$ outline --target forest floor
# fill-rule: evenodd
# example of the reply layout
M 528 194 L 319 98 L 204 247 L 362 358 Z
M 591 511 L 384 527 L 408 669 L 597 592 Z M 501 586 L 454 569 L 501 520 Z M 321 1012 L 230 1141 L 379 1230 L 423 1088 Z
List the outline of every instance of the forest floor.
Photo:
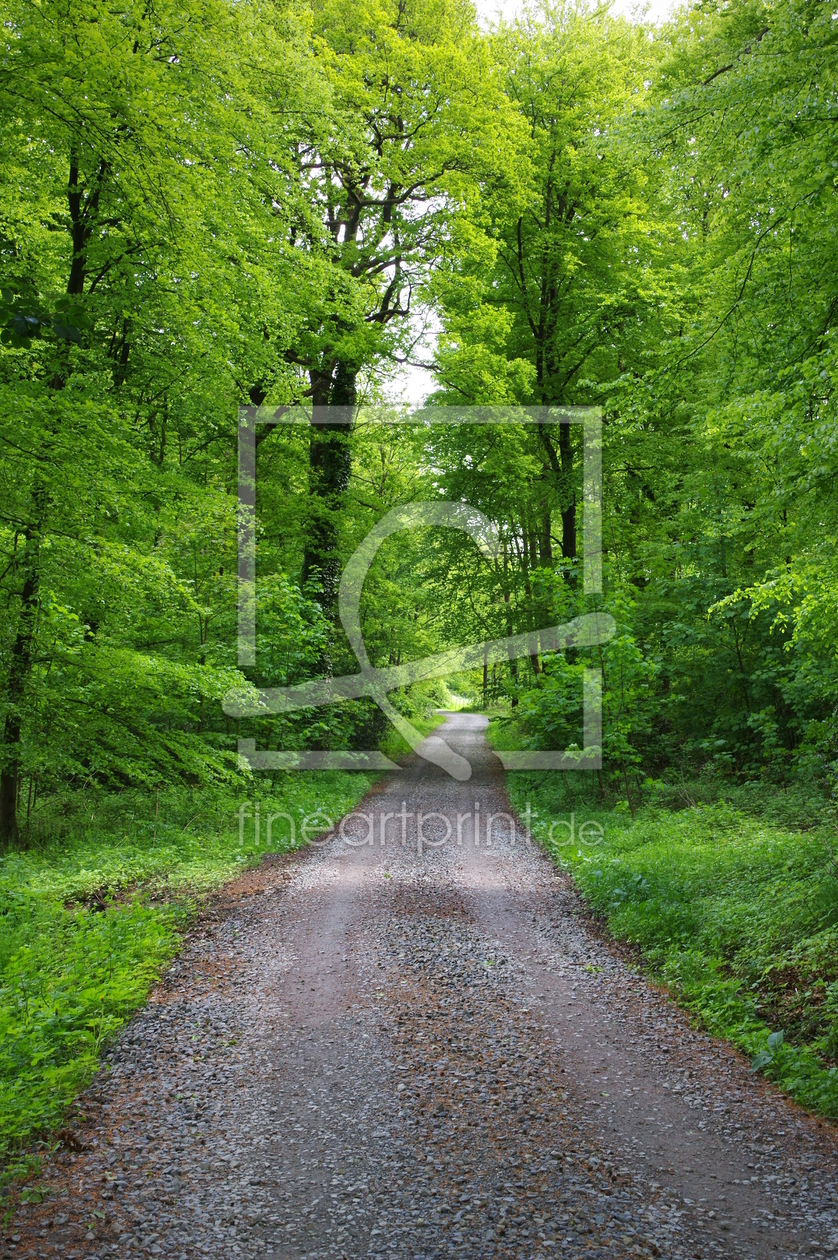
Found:
M 44 1167 L 34 1201 L 19 1203 L 3 1234 L 3 1255 L 29 1257 L 126 1255 L 316 1257 L 628 1257 L 773 1257 L 838 1255 L 838 1134 L 830 1122 L 810 1116 L 757 1075 L 734 1049 L 699 1032 L 663 992 L 648 984 L 592 925 L 566 874 L 507 820 L 496 818 L 487 845 L 488 818 L 510 810 L 499 765 L 486 746 L 484 717 L 457 713 L 441 732 L 475 769 L 465 785 L 415 757 L 401 774 L 382 781 L 329 841 L 266 862 L 226 886 L 195 926 L 184 950 L 107 1054 L 105 1064 L 77 1105 L 60 1154 Z

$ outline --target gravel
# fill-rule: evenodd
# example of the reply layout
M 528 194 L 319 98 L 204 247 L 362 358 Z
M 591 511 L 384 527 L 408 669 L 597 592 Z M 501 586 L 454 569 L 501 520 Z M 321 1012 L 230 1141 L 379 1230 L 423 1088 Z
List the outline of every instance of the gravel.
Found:
M 69 1126 L 73 1133 L 39 1179 L 49 1192 L 41 1204 L 19 1205 L 2 1238 L 6 1256 L 353 1257 L 699 1257 L 838 1256 L 838 1144 L 834 1127 L 803 1113 L 764 1082 L 730 1048 L 703 1035 L 598 934 L 567 881 L 519 830 L 498 819 L 486 846 L 486 819 L 509 809 L 496 760 L 486 751 L 481 717 L 454 714 L 441 732 L 474 766 L 473 780 L 461 785 L 419 759 L 382 783 L 359 808 L 374 817 L 374 844 L 359 844 L 369 824 L 357 814 L 329 841 L 251 871 L 217 898 L 166 977 L 117 1042 Z M 475 843 L 475 802 L 482 816 Z

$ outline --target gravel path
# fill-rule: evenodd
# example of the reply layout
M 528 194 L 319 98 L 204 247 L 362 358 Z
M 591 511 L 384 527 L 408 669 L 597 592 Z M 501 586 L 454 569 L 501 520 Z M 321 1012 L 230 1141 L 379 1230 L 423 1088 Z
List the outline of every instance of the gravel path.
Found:
M 473 779 L 463 785 L 418 759 L 367 797 L 359 809 L 373 819 L 374 843 L 364 844 L 369 820 L 356 813 L 329 842 L 265 864 L 225 891 L 142 1012 L 130 1023 L 83 1102 L 74 1134 L 85 1150 L 60 1154 L 44 1176 L 52 1191 L 41 1205 L 20 1206 L 4 1237 L 4 1255 L 22 1256 L 345 1257 L 499 1257 L 737 1257 L 838 1256 L 838 1144 L 834 1127 L 809 1117 L 750 1074 L 739 1055 L 695 1031 L 665 997 L 649 987 L 591 931 L 566 880 L 509 820 L 495 817 L 487 846 L 487 818 L 509 811 L 497 762 L 485 747 L 483 718 L 454 714 L 439 732 L 474 765 Z

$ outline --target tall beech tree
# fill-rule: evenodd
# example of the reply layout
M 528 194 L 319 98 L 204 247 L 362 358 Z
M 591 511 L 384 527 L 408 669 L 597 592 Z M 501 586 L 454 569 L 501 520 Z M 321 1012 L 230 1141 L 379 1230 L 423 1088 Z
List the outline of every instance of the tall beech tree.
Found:
M 456 255 L 451 243 L 454 221 L 490 187 L 498 193 L 515 187 L 523 132 L 517 111 L 506 97 L 468 0 L 389 0 L 362 7 L 347 0 L 330 0 L 314 9 L 316 49 L 331 91 L 329 108 L 302 137 L 297 148 L 300 177 L 310 195 L 307 221 L 291 226 L 295 245 L 330 263 L 330 284 L 312 310 L 307 332 L 292 354 L 309 379 L 307 394 L 315 411 L 310 450 L 312 501 L 303 577 L 319 573 L 325 607 L 333 612 L 339 557 L 336 519 L 348 484 L 350 460 L 348 441 L 353 409 L 359 401 L 359 378 L 368 383 L 371 372 L 410 356 L 418 316 L 434 270 Z M 332 407 L 335 421 L 318 409 Z
M 492 265 L 486 269 L 485 247 L 464 265 L 476 284 L 464 294 L 455 271 L 441 293 L 445 324 L 440 368 L 448 389 L 476 401 L 496 395 L 496 381 L 472 377 L 475 358 L 481 359 L 486 326 L 493 329 L 505 361 L 528 366 L 515 383 L 517 400 L 551 407 L 600 399 L 602 381 L 618 376 L 631 353 L 633 337 L 649 296 L 644 290 L 650 259 L 644 168 L 615 137 L 615 128 L 631 108 L 642 103 L 650 57 L 641 32 L 627 21 L 566 6 L 549 6 L 497 31 L 492 48 L 504 75 L 508 95 L 517 106 L 529 132 L 529 158 L 525 188 L 517 202 L 501 195 L 491 203 L 484 229 Z M 538 432 L 543 475 L 561 514 L 560 548 L 563 560 L 574 560 L 577 549 L 578 462 L 572 428 L 562 424 L 556 433 L 545 427 Z M 551 557 L 551 534 L 546 497 L 538 530 L 546 561 Z M 471 318 L 474 299 L 481 302 L 483 321 Z

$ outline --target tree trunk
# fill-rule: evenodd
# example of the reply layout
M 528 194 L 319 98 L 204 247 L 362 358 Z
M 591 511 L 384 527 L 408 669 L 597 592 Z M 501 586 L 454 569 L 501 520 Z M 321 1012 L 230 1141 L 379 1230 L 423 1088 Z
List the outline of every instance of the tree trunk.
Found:
M 577 551 L 576 528 L 576 495 L 573 472 L 573 449 L 569 424 L 559 424 L 560 444 L 559 449 L 561 465 L 561 474 L 562 557 L 566 560 L 576 559 Z
M 512 622 L 510 593 L 506 589 L 503 596 L 505 605 L 506 619 L 506 626 L 507 636 L 512 636 L 514 632 Z M 509 668 L 513 686 L 517 688 L 519 681 L 519 675 L 517 659 L 510 655 L 509 662 Z M 513 694 L 511 701 L 511 707 L 517 707 L 518 703 L 518 696 Z M 506 572 L 506 557 L 504 557 L 504 569 Z
M 539 542 L 539 562 L 542 567 L 551 567 L 553 558 L 551 532 L 551 519 L 549 507 L 545 507 L 541 523 L 542 527 Z
M 21 604 L 17 630 L 13 646 L 6 695 L 6 712 L 3 725 L 2 762 L 0 769 L 0 840 L 6 843 L 14 842 L 19 836 L 16 805 L 18 780 L 20 773 L 20 743 L 22 727 L 22 710 L 32 655 L 39 588 L 38 535 L 28 531 L 26 542 L 26 571 L 21 596 Z
M 553 474 L 554 483 L 558 491 L 561 507 L 562 529 L 562 556 L 564 560 L 574 560 L 577 554 L 576 519 L 576 494 L 574 478 L 574 458 L 570 424 L 560 423 L 559 428 L 559 451 L 557 455 L 544 424 L 538 426 L 539 436 Z M 552 556 L 549 532 L 549 512 L 547 512 L 543 547 Z M 574 575 L 568 575 L 572 581 Z
M 304 546 L 302 581 L 318 578 L 322 591 L 319 602 L 330 620 L 337 623 L 337 595 L 340 577 L 337 517 L 349 483 L 351 463 L 350 434 L 357 393 L 357 368 L 339 361 L 333 378 L 315 379 L 313 393 L 314 401 L 309 451 L 309 521 Z
M 340 572 L 336 515 L 349 481 L 350 458 L 348 426 L 337 420 L 313 419 L 309 453 L 309 469 L 310 515 L 304 552 L 302 576 L 304 583 L 314 578 L 318 578 L 322 591 L 320 601 L 326 613 L 334 621 Z
M 19 834 L 16 805 L 24 701 L 33 658 L 40 589 L 40 546 L 48 510 L 48 489 L 37 473 L 32 490 L 30 518 L 24 533 L 23 583 L 20 598 L 20 609 L 7 682 L 0 754 L 0 839 L 7 842 L 16 840 Z M 76 296 L 83 294 L 86 280 L 87 245 L 94 227 L 106 168 L 104 163 L 99 164 L 94 184 L 87 192 L 81 183 L 76 147 L 70 153 L 67 191 L 72 249 L 71 262 L 66 293 Z M 69 370 L 67 359 L 64 366 L 55 370 L 49 386 L 56 391 L 64 388 Z M 44 444 L 48 449 L 55 429 L 47 432 Z
M 5 764 L 0 772 L 0 841 L 6 844 L 16 842 L 19 834 L 16 815 L 16 776 L 19 762 L 15 760 Z M 4 731 L 4 747 L 13 738 L 19 739 L 19 723 L 16 731 L 7 715 Z

